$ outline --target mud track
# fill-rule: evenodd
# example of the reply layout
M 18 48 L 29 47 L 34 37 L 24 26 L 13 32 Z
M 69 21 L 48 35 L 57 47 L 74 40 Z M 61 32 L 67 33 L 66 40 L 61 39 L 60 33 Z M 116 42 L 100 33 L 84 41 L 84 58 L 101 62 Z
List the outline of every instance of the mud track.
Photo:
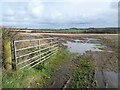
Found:
M 72 76 L 73 68 L 74 70 L 75 65 L 72 59 L 71 60 L 67 60 L 64 65 L 63 65 L 56 69 L 54 74 L 52 78 L 52 80 L 50 84 L 44 87 L 45 88 L 64 88 L 62 89 L 67 88 L 68 88 L 70 81 L 69 80 Z

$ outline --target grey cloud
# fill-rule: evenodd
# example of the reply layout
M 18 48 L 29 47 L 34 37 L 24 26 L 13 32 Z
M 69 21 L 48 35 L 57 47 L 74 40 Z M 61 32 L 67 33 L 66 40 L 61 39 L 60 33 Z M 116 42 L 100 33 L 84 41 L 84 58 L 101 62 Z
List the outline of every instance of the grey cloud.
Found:
M 118 9 L 118 3 L 120 2 L 111 2 L 111 5 L 110 5 L 112 9 Z

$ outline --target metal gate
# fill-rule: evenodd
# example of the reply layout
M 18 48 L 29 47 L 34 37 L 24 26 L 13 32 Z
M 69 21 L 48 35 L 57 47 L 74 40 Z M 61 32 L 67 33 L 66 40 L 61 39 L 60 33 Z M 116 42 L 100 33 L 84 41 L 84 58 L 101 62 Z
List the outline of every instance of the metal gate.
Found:
M 37 65 L 41 63 L 49 58 L 54 54 L 55 54 L 58 49 L 58 42 L 56 38 L 42 38 L 40 39 L 23 40 L 17 40 L 13 42 L 14 50 L 14 68 L 17 69 L 21 69 L 25 68 L 29 69 L 36 66 Z

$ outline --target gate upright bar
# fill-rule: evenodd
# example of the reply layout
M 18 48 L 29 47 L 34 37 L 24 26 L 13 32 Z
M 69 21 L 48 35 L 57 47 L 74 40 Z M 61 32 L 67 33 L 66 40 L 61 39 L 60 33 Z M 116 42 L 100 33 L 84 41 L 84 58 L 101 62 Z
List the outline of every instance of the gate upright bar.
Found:
M 13 41 L 13 45 L 14 55 L 14 61 L 13 65 L 15 70 L 17 70 L 17 65 L 16 67 L 17 63 L 17 59 L 16 56 L 17 58 L 16 51 L 16 43 L 17 42 Z

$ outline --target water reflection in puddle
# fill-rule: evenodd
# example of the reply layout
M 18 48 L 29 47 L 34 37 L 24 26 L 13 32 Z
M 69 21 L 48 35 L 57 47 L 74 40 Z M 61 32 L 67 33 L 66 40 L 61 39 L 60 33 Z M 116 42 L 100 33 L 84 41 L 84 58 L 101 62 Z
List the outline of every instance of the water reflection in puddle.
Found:
M 75 53 L 80 53 L 82 55 L 87 51 L 103 51 L 104 52 L 104 50 L 102 50 L 100 49 L 105 48 L 107 47 L 100 44 L 101 42 L 101 40 L 100 39 L 92 38 L 81 38 L 83 39 L 78 39 L 70 41 L 67 41 L 67 43 L 63 43 L 63 45 L 67 46 L 69 51 Z M 114 52 L 112 51 L 105 51 L 106 52 Z
M 73 42 L 67 41 L 66 45 L 65 43 L 64 45 L 68 46 L 68 50 L 71 52 L 83 54 L 84 53 L 87 51 L 91 51 L 89 50 L 94 51 L 103 51 L 95 47 L 98 45 L 101 45 L 99 44 L 95 44 L 87 43 L 83 43 Z
M 111 88 L 117 88 L 118 86 L 118 73 L 117 73 L 113 71 L 105 71 L 101 72 L 103 71 L 98 71 L 96 74 L 96 78 L 99 86 L 97 87 L 106 88 L 104 87 Z

